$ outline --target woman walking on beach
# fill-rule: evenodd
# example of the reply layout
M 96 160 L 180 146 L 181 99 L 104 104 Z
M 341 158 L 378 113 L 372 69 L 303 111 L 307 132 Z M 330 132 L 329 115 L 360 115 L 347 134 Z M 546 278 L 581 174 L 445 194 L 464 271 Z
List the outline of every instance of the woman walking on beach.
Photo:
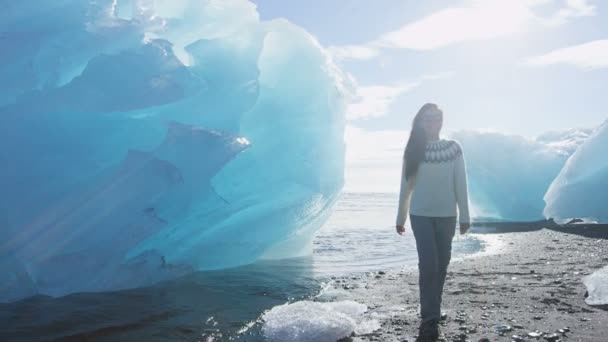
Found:
M 441 139 L 439 135 L 443 124 L 443 111 L 435 104 L 427 103 L 419 110 L 414 119 L 409 139 L 404 153 L 396 229 L 401 236 L 405 231 L 405 222 L 409 212 L 411 226 L 416 242 L 419 261 L 419 282 L 421 314 L 422 320 L 417 341 L 435 341 L 440 337 L 439 325 L 441 310 L 442 293 L 448 265 L 450 261 L 452 242 L 455 232 L 458 208 L 460 228 L 460 234 L 464 234 L 470 226 L 468 202 L 466 167 L 461 146 L 456 141 Z

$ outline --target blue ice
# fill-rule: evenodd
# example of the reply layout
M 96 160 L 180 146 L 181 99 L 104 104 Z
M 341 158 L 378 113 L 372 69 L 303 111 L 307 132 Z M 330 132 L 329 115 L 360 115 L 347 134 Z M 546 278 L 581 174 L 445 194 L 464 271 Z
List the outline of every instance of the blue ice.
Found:
M 473 214 L 476 220 L 532 221 L 547 218 L 561 219 L 567 217 L 593 217 L 607 219 L 608 211 L 597 203 L 603 203 L 606 199 L 595 202 L 592 198 L 601 199 L 604 192 L 597 192 L 591 197 L 592 189 L 606 189 L 606 159 L 595 158 L 602 154 L 601 149 L 606 146 L 606 124 L 597 128 L 573 129 L 546 132 L 534 138 L 497 132 L 463 131 L 454 132 L 450 135 L 460 142 L 464 148 L 468 171 L 470 196 Z M 564 179 L 574 173 L 578 174 L 577 180 L 567 187 Z
M 113 290 L 147 285 L 194 271 L 243 265 L 261 258 L 282 258 L 310 253 L 312 236 L 328 217 L 343 185 L 344 149 L 343 137 L 345 99 L 351 85 L 311 35 L 285 20 L 260 21 L 254 4 L 244 0 L 226 0 L 159 2 L 152 1 L 66 0 L 40 3 L 31 1 L 11 2 L 0 15 L 3 46 L 0 67 L 0 189 L 0 301 L 10 301 L 36 294 L 59 296 L 74 292 Z
M 547 203 L 543 213 L 547 216 L 562 220 L 573 218 L 583 218 L 593 221 L 608 222 L 608 173 L 608 159 L 606 155 L 606 149 L 608 145 L 608 119 L 595 130 L 591 136 L 581 145 L 567 161 L 557 177 L 552 182 L 544 198 Z

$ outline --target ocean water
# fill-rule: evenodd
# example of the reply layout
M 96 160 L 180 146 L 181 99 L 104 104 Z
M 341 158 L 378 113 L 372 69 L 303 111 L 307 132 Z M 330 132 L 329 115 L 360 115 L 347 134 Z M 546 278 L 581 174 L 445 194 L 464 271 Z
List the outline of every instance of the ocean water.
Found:
M 403 237 L 395 233 L 394 224 L 397 195 L 376 193 L 344 193 L 336 205 L 334 214 L 315 237 L 313 253 L 308 257 L 283 260 L 261 261 L 254 264 L 225 270 L 201 272 L 185 277 L 145 288 L 103 293 L 78 293 L 59 298 L 37 296 L 13 303 L 0 304 L 0 341 L 194 341 L 265 341 L 260 329 L 263 323 L 260 318 L 262 313 L 278 305 L 313 298 L 336 276 L 395 269 L 414 268 L 417 262 L 415 243 L 410 228 Z M 484 242 L 471 235 L 460 237 L 456 234 L 453 246 L 453 258 L 483 251 Z

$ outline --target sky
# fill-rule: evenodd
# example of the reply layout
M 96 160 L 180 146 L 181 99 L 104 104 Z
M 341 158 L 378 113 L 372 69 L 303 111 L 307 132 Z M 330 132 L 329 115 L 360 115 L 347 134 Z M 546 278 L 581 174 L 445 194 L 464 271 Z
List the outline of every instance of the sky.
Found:
M 397 0 L 254 0 L 263 19 L 284 18 L 304 28 L 319 40 L 330 51 L 341 67 L 357 80 L 360 103 L 348 113 L 353 125 L 367 129 L 409 128 L 412 116 L 424 102 L 436 102 L 445 110 L 447 129 L 489 129 L 533 136 L 547 130 L 599 125 L 608 115 L 608 97 L 604 94 L 608 85 L 608 1 L 587 0 L 506 0 L 419 1 Z
M 373 0 L 253 0 L 263 20 L 284 18 L 304 28 L 326 48 L 340 67 L 356 81 L 356 98 L 347 111 L 347 153 L 346 188 L 368 191 L 394 189 L 399 160 L 413 116 L 425 102 L 436 102 L 444 111 L 444 132 L 463 130 L 486 130 L 532 137 L 549 130 L 595 127 L 608 118 L 608 1 L 594 0 L 457 0 L 453 1 Z

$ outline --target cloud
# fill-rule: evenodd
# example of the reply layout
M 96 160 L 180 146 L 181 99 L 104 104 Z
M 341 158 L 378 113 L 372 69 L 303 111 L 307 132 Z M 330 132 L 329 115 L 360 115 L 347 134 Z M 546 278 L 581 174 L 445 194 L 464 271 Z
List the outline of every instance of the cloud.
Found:
M 354 101 L 350 103 L 347 109 L 346 116 L 347 120 L 356 120 L 384 116 L 388 113 L 393 102 L 401 95 L 419 86 L 425 81 L 442 79 L 450 77 L 455 73 L 450 71 L 442 73 L 424 75 L 415 80 L 408 82 L 401 82 L 400 84 L 391 86 L 380 85 L 362 86 L 357 87 Z
M 362 45 L 347 45 L 345 46 L 333 46 L 328 48 L 329 53 L 337 60 L 349 59 L 353 59 L 364 60 L 371 59 L 377 56 L 379 52 L 379 50 L 373 47 L 369 47 Z
M 515 2 L 506 3 L 506 2 L 491 1 L 491 2 L 480 2 L 471 7 L 451 8 L 439 11 L 413 23 L 407 25 L 395 31 L 386 33 L 381 36 L 376 44 L 380 46 L 391 48 L 402 48 L 420 50 L 430 50 L 456 43 L 465 41 L 484 40 L 519 33 L 525 31 L 533 16 L 528 7 Z
M 590 70 L 602 68 L 608 68 L 608 40 L 597 40 L 582 44 L 558 49 L 550 52 L 543 55 L 532 57 L 524 61 L 524 65 L 533 66 L 545 66 L 559 64 L 565 64 L 574 66 L 584 70 Z
M 443 72 L 439 73 L 424 75 L 421 78 L 420 76 L 420 80 L 437 80 L 451 77 L 454 75 L 455 71 L 446 71 L 448 72 Z
M 352 120 L 366 118 L 383 116 L 387 113 L 394 100 L 407 91 L 418 86 L 417 82 L 395 86 L 386 86 L 378 85 L 357 87 L 357 92 L 354 103 L 349 104 L 346 116 L 348 120 Z
M 552 17 L 547 20 L 547 24 L 552 25 L 561 25 L 568 21 L 571 17 L 572 18 L 587 16 L 593 16 L 596 14 L 596 10 L 595 6 L 591 5 L 587 0 L 566 0 L 566 6 L 558 10 Z
M 446 8 L 433 13 L 421 19 L 407 24 L 396 30 L 382 34 L 375 40 L 358 45 L 335 46 L 330 48 L 336 59 L 370 59 L 379 55 L 381 49 L 397 49 L 432 50 L 459 43 L 471 41 L 480 41 L 516 35 L 529 31 L 538 26 L 550 27 L 562 25 L 572 18 L 595 15 L 595 7 L 589 4 L 587 0 L 566 0 L 561 7 L 548 16 L 541 16 L 534 11 L 541 5 L 553 4 L 556 0 L 470 0 L 467 6 Z
M 344 192 L 361 192 L 394 193 L 399 189 L 402 158 L 405 145 L 409 132 L 405 130 L 392 130 L 370 131 L 347 124 L 344 136 L 346 145 L 345 176 Z

